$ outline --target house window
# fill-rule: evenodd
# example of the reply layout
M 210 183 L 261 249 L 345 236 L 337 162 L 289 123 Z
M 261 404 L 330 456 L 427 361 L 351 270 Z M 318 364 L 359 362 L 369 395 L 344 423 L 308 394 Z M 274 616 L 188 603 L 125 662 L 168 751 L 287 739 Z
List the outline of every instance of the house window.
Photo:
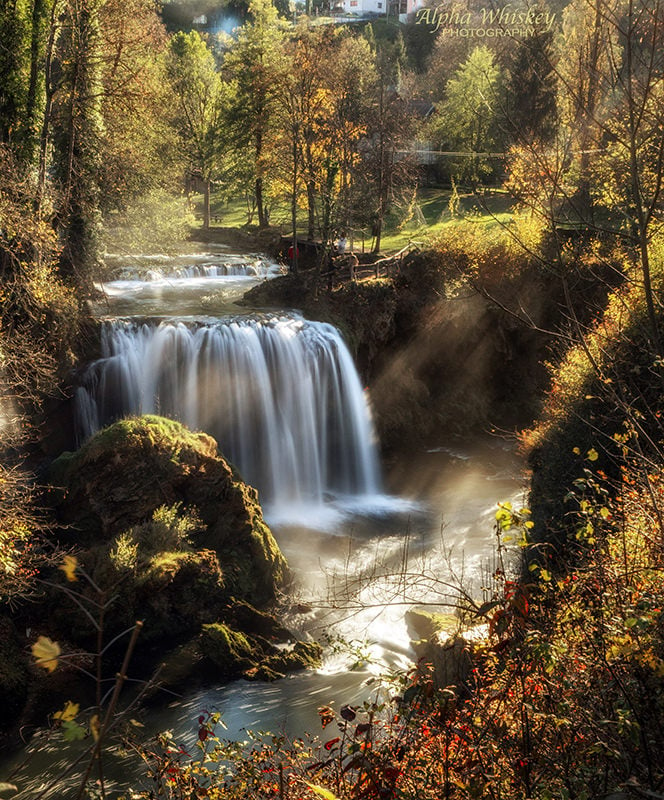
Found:
M 377 5 L 377 9 L 382 9 L 383 7 L 383 6 L 382 2 L 378 2 Z
M 353 7 L 357 7 L 358 5 L 358 0 L 351 0 L 350 5 L 351 9 Z

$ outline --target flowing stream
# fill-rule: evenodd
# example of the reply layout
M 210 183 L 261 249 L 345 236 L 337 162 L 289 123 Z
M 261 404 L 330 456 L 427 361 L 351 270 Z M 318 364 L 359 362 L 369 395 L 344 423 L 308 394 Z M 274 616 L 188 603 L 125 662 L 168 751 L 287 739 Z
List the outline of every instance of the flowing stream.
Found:
M 292 676 L 272 684 L 240 682 L 191 694 L 150 718 L 155 730 L 169 728 L 187 744 L 194 739 L 197 716 L 204 710 L 220 710 L 230 738 L 244 738 L 248 729 L 296 734 L 318 733 L 317 705 L 359 702 L 376 691 L 366 682 L 385 669 L 406 669 L 415 657 L 403 612 L 415 603 L 443 604 L 457 583 L 480 594 L 490 572 L 496 502 L 521 497 L 521 464 L 509 446 L 496 438 L 454 445 L 436 443 L 407 462 L 381 468 L 369 403 L 342 337 L 331 325 L 308 321 L 294 311 L 249 310 L 234 304 L 248 288 L 279 273 L 279 267 L 263 257 L 236 254 L 206 245 L 200 252 L 177 257 L 117 258 L 115 279 L 101 286 L 95 311 L 102 320 L 102 357 L 85 370 L 76 398 L 78 436 L 81 441 L 114 418 L 127 413 L 159 412 L 211 433 L 247 481 L 258 488 L 265 515 L 297 579 L 301 599 L 287 624 L 301 635 L 337 634 L 356 646 L 348 650 L 329 647 L 322 669 Z

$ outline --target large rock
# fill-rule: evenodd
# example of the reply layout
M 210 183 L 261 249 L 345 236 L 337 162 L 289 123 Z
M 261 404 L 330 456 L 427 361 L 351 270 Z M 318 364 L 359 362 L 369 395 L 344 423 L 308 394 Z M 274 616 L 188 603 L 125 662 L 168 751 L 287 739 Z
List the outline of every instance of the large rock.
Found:
M 415 635 L 412 644 L 419 659 L 432 664 L 434 681 L 439 688 L 453 688 L 460 696 L 469 693 L 469 681 L 473 667 L 475 650 L 484 646 L 488 637 L 488 629 L 486 625 L 463 627 L 460 618 L 452 614 L 438 613 L 416 608 L 406 612 L 406 619 L 410 629 Z
M 70 528 L 67 536 L 72 543 L 86 548 L 103 542 L 110 543 L 121 534 L 149 522 L 157 509 L 171 507 L 193 510 L 200 521 L 199 529 L 191 534 L 197 550 L 211 549 L 218 558 L 226 593 L 260 603 L 270 601 L 287 576 L 286 562 L 262 516 L 256 491 L 242 482 L 238 474 L 218 452 L 215 440 L 203 433 L 193 433 L 177 422 L 154 416 L 146 416 L 118 421 L 95 435 L 77 452 L 64 454 L 54 462 L 51 472 L 52 494 L 58 518 Z M 178 571 L 186 565 L 177 564 Z
M 218 452 L 215 440 L 203 433 L 193 433 L 177 422 L 153 416 L 120 420 L 97 434 L 77 452 L 64 454 L 53 463 L 50 476 L 52 504 L 62 526 L 57 531 L 58 544 L 75 557 L 76 570 L 63 574 L 64 561 L 57 561 L 44 571 L 46 594 L 22 614 L 22 625 L 33 628 L 28 644 L 42 633 L 57 641 L 67 656 L 52 674 L 39 669 L 26 654 L 26 644 L 14 625 L 0 618 L 0 652 L 5 668 L 0 677 L 0 692 L 16 726 L 43 721 L 43 715 L 62 707 L 66 698 L 87 706 L 94 703 L 95 681 L 80 680 L 69 663 L 69 654 L 75 655 L 77 666 L 91 672 L 90 654 L 98 648 L 97 628 L 102 618 L 103 675 L 114 675 L 124 656 L 130 629 L 139 618 L 143 623 L 130 666 L 132 678 L 147 681 L 145 698 L 159 701 L 161 688 L 177 690 L 211 680 L 219 683 L 239 677 L 269 681 L 292 670 L 316 666 L 322 653 L 318 644 L 298 642 L 273 614 L 265 610 L 287 578 L 287 565 L 263 518 L 255 490 L 246 485 Z
M 297 642 L 291 647 L 278 647 L 261 637 L 245 635 L 225 624 L 210 624 L 203 627 L 200 648 L 205 658 L 213 665 L 217 679 L 224 681 L 242 676 L 249 680 L 271 681 L 284 676 L 286 673 L 319 666 L 321 662 L 322 652 L 321 646 L 314 642 Z

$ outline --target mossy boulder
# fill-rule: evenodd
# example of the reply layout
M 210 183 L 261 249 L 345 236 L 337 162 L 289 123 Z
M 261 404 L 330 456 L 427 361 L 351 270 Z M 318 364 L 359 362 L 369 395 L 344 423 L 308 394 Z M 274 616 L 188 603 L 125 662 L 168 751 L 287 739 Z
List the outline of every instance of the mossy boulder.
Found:
M 215 440 L 206 434 L 191 432 L 178 422 L 154 416 L 144 416 L 121 420 L 100 431 L 77 452 L 63 454 L 53 464 L 50 475 L 53 503 L 59 520 L 68 526 L 64 541 L 86 548 L 103 543 L 111 544 L 116 537 L 149 521 L 159 508 L 176 506 L 194 510 L 201 524 L 193 537 L 197 549 L 207 549 L 216 553 L 228 595 L 251 598 L 252 602 L 263 603 L 271 600 L 288 575 L 286 563 L 262 515 L 256 491 L 244 483 L 230 464 L 219 454 Z M 162 561 L 162 573 L 182 572 L 183 563 L 169 565 Z M 155 580 L 160 568 L 155 564 Z
M 219 680 L 230 680 L 240 676 L 244 671 L 256 666 L 256 653 L 248 639 L 243 633 L 234 630 L 224 623 L 216 623 L 203 626 L 201 638 L 201 649 L 203 653 L 215 666 L 220 671 Z
M 308 669 L 313 669 L 320 666 L 322 659 L 322 647 L 316 642 L 297 641 L 291 649 L 282 649 L 265 659 L 258 667 L 254 673 L 244 674 L 247 678 L 259 680 L 272 680 L 283 676 L 288 673 Z
M 135 677 L 147 679 L 154 675 L 159 684 L 173 690 L 207 681 L 223 682 L 240 677 L 270 679 L 316 663 L 317 646 L 293 642 L 294 636 L 263 608 L 272 603 L 287 577 L 287 565 L 263 518 L 256 491 L 242 482 L 236 471 L 218 452 L 215 440 L 205 434 L 191 432 L 179 423 L 154 416 L 123 419 L 98 433 L 76 453 L 65 453 L 52 464 L 50 497 L 61 526 L 59 542 L 75 554 L 78 565 L 77 597 L 94 609 L 103 590 L 105 640 L 118 640 L 105 654 L 105 668 L 112 671 L 123 656 L 127 638 L 121 635 L 139 618 L 144 622 L 132 663 Z M 61 588 L 64 578 L 56 564 L 51 579 L 53 590 L 38 613 L 53 638 L 90 652 L 96 645 L 96 625 Z M 151 700 L 159 696 L 151 689 Z
M 215 677 L 220 680 L 230 680 L 241 676 L 249 680 L 271 681 L 282 677 L 289 672 L 320 666 L 323 650 L 317 643 L 297 641 L 293 646 L 277 646 L 260 636 L 247 634 L 236 630 L 224 623 L 216 623 L 203 626 L 200 643 L 201 653 L 207 658 L 215 672 Z
M 271 642 L 285 642 L 293 638 L 290 631 L 280 624 L 274 615 L 268 612 L 257 609 L 247 601 L 235 600 L 231 606 L 230 613 L 234 626 L 250 634 L 258 636 Z

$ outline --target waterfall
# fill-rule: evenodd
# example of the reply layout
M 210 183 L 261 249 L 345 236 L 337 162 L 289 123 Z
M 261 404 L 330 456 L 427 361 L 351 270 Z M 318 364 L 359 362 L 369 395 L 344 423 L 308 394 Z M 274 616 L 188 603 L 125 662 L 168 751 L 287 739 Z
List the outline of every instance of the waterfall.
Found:
M 380 493 L 379 469 L 370 414 L 353 361 L 336 328 L 291 316 L 199 322 L 165 321 L 160 324 L 113 320 L 102 323 L 102 358 L 90 365 L 76 394 L 77 425 L 81 441 L 116 418 L 131 414 L 156 413 L 180 420 L 193 429 L 203 430 L 215 437 L 224 455 L 237 466 L 245 480 L 258 488 L 264 501 L 284 504 L 322 503 L 330 495 L 370 495 Z
M 194 263 L 180 266 L 165 264 L 150 268 L 145 268 L 124 266 L 116 271 L 115 276 L 117 280 L 128 281 L 156 282 L 174 280 L 209 278 L 240 277 L 273 277 L 281 273 L 281 268 L 278 264 L 258 258 L 253 260 L 229 258 L 222 262 Z

